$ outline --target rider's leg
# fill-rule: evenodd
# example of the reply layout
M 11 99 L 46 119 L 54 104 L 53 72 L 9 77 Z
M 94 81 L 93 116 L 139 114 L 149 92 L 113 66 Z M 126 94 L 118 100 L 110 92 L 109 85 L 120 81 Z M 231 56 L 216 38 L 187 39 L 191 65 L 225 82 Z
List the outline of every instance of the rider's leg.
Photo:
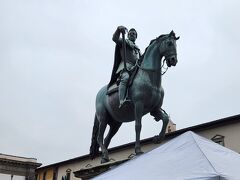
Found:
M 119 107 L 120 107 L 124 104 L 126 96 L 127 85 L 129 77 L 129 73 L 126 71 L 122 71 L 121 75 L 121 79 L 119 87 L 119 99 L 120 103 Z

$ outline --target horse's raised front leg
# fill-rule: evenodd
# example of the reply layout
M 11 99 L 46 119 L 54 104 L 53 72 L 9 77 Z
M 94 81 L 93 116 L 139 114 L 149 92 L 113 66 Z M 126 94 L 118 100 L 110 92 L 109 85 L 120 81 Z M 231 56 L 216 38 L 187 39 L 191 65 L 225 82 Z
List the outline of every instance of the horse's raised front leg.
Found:
M 155 117 L 153 118 L 157 121 L 162 120 L 163 123 L 161 131 L 158 136 L 155 136 L 154 139 L 154 143 L 161 143 L 163 140 L 165 136 L 166 129 L 169 121 L 169 117 L 168 115 L 163 109 L 159 108 L 160 109 L 156 109 L 156 110 L 151 112 L 150 114 Z
M 115 121 L 116 122 L 112 121 L 113 122 L 109 123 L 110 128 L 108 134 L 104 140 L 104 144 L 107 149 L 109 145 L 112 138 L 116 133 L 119 129 L 122 123 Z
M 142 124 L 141 123 L 143 112 L 143 103 L 139 102 L 135 103 L 135 129 L 136 135 L 135 150 L 136 155 L 142 154 L 143 152 L 141 151 L 140 140 L 140 136 Z
M 99 130 L 97 140 L 102 152 L 102 156 L 101 163 L 105 163 L 109 161 L 108 153 L 107 149 L 103 143 L 103 138 L 104 134 L 107 124 L 106 118 L 100 117 L 98 117 L 99 121 Z

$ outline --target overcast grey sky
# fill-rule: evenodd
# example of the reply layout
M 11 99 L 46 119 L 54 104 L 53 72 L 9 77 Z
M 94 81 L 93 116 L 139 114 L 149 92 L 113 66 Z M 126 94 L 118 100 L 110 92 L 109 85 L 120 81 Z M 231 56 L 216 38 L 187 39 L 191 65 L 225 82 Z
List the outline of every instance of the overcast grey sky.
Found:
M 138 32 L 138 38 L 136 42 L 143 52 L 151 39 L 174 30 L 176 34 L 182 37 L 177 41 L 178 49 L 178 63 L 176 67 L 170 68 L 163 78 L 163 86 L 165 90 L 165 96 L 163 108 L 169 113 L 179 129 L 233 115 L 239 114 L 240 92 L 239 78 L 240 26 L 240 1 L 206 0 L 197 1 L 185 0 L 173 0 L 167 1 L 151 0 L 142 2 L 122 0 L 123 1 L 107 0 L 102 2 L 95 0 L 43 0 L 39 1 L 21 0 L 0 0 L 0 7 L 0 147 L 0 153 L 3 153 L 36 158 L 45 165 L 87 154 L 89 149 L 95 109 L 95 97 L 98 90 L 109 81 L 113 63 L 114 44 L 111 39 L 114 32 L 118 25 L 123 25 L 128 28 L 135 27 Z M 111 147 L 130 142 L 135 140 L 134 122 L 123 125 L 115 136 Z M 158 134 L 161 128 L 161 124 L 154 121 L 151 116 L 144 117 L 141 138 L 147 138 Z

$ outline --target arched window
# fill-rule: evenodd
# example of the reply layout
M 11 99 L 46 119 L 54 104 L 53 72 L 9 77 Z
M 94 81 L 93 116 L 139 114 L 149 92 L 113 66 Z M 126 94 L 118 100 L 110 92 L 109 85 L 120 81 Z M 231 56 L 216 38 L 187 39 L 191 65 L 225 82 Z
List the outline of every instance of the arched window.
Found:
M 219 144 L 223 146 L 225 146 L 224 139 L 225 137 L 221 135 L 217 135 L 219 134 L 216 135 L 212 138 L 211 139 L 212 141 Z

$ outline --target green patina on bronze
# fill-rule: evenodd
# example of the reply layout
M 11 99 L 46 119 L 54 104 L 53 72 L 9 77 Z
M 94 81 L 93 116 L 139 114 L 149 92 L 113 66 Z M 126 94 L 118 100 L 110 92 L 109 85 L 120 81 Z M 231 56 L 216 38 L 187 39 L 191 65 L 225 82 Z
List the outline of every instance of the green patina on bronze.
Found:
M 145 53 L 141 56 L 139 62 L 135 64 L 136 72 L 133 82 L 128 88 L 128 102 L 124 104 L 120 104 L 118 91 L 113 91 L 112 93 L 108 93 L 108 87 L 112 86 L 116 82 L 110 82 L 110 84 L 103 87 L 98 93 L 96 99 L 96 111 L 92 136 L 92 143 L 90 149 L 90 154 L 93 159 L 99 153 L 99 147 L 101 148 L 102 156 L 101 162 L 104 163 L 109 161 L 108 153 L 107 149 L 112 138 L 118 130 L 123 122 L 128 122 L 135 121 L 135 129 L 136 135 L 135 150 L 136 156 L 142 153 L 140 145 L 141 119 L 145 114 L 149 113 L 154 117 L 156 121 L 162 120 L 163 124 L 159 135 L 155 137 L 155 142 L 161 142 L 164 138 L 167 125 L 169 121 L 169 115 L 161 108 L 164 96 L 164 91 L 161 85 L 162 77 L 162 72 L 163 58 L 168 67 L 175 66 L 177 63 L 177 59 L 176 40 L 178 39 L 173 31 L 168 34 L 162 35 L 151 41 L 149 46 L 146 48 Z M 105 140 L 103 136 L 107 125 L 111 126 Z M 127 39 L 131 41 L 131 37 Z M 121 71 L 125 71 L 124 67 Z

